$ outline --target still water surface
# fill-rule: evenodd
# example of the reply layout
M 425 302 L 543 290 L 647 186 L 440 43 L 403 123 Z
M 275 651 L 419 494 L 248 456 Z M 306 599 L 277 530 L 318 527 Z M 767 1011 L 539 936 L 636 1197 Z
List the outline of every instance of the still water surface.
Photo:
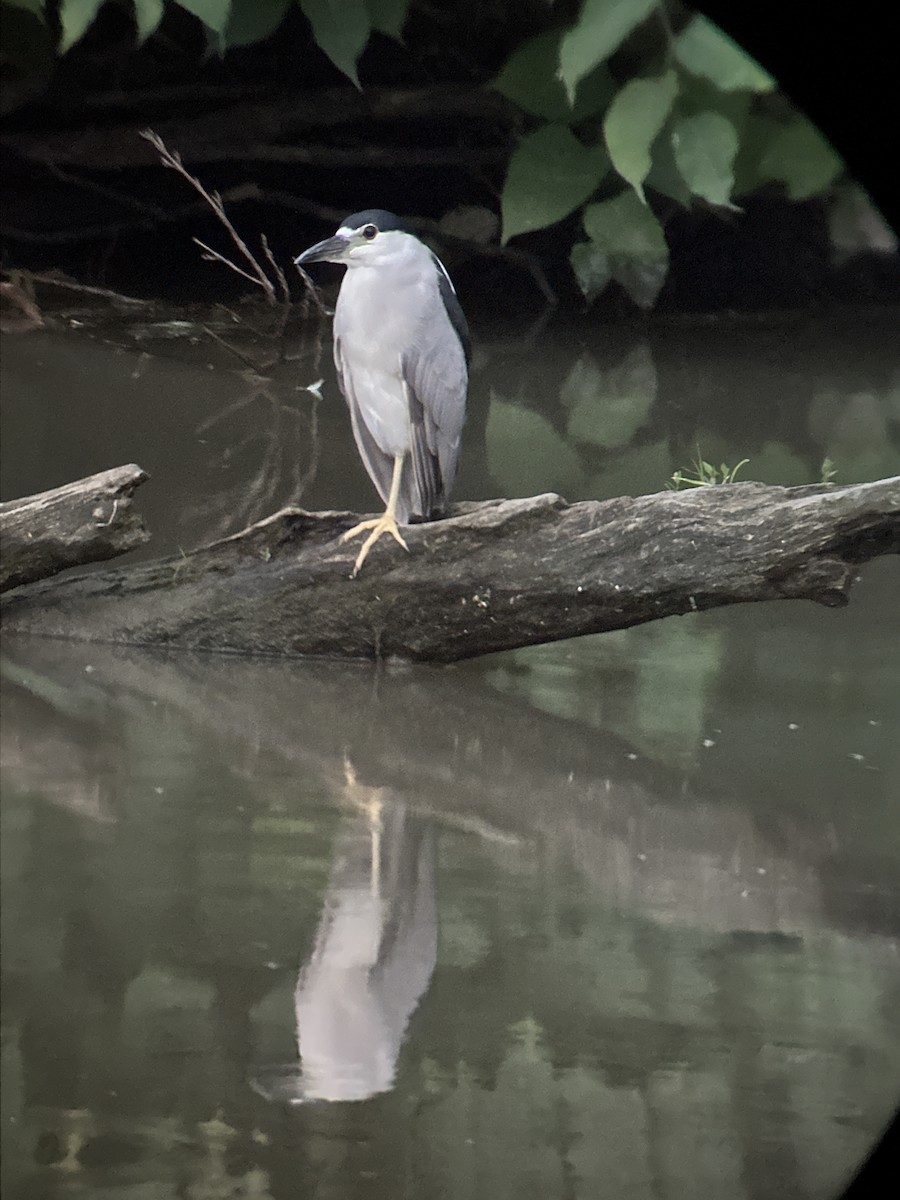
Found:
M 5 638 L 3 650 L 3 1197 L 445 1200 L 823 1199 L 836 1195 L 890 1116 L 900 1094 L 900 670 L 897 559 L 865 567 L 849 608 L 835 613 L 803 603 L 734 608 L 442 669 L 231 660 Z M 657 490 L 696 450 L 715 463 L 751 459 L 744 476 L 792 483 L 818 479 L 827 456 L 843 481 L 897 471 L 900 364 L 882 317 L 863 314 L 838 321 L 659 326 L 650 335 L 551 327 L 530 339 L 482 331 L 460 497 L 557 489 L 573 497 Z M 34 333 L 4 342 L 4 494 L 21 494 L 136 459 L 154 476 L 139 498 L 159 554 L 198 544 L 296 499 L 312 507 L 372 507 L 331 376 L 313 347 L 262 385 L 189 343 L 121 330 Z M 322 399 L 298 388 L 323 376 Z

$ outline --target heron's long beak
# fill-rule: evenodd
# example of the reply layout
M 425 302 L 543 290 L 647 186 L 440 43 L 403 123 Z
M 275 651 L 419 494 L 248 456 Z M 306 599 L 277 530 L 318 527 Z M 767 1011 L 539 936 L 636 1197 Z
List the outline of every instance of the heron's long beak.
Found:
M 297 266 L 319 261 L 344 262 L 349 240 L 346 236 L 337 234 L 310 247 L 297 257 L 294 261 Z

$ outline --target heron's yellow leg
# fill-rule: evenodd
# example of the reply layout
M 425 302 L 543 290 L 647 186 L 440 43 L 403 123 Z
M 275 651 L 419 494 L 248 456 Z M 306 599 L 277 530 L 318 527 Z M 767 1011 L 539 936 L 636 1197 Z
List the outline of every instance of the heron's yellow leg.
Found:
M 359 550 L 351 576 L 356 578 L 371 548 L 380 537 L 388 533 L 408 552 L 408 546 L 399 531 L 395 516 L 395 512 L 398 498 L 404 461 L 404 456 L 399 456 L 395 459 L 390 492 L 385 513 L 381 517 L 361 522 L 343 534 L 342 540 L 347 541 L 366 531 L 371 531 Z

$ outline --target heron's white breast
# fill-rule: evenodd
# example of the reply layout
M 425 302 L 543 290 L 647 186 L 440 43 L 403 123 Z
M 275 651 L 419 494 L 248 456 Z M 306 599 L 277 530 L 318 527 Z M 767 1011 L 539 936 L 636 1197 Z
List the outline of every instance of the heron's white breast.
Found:
M 423 274 L 417 255 L 409 254 L 389 266 L 369 267 L 360 265 L 347 268 L 335 308 L 334 333 L 339 340 L 360 414 L 381 449 L 391 456 L 406 452 L 410 445 L 409 412 L 401 365 L 403 357 L 416 342 L 428 300 L 427 283 L 432 282 L 433 270 Z

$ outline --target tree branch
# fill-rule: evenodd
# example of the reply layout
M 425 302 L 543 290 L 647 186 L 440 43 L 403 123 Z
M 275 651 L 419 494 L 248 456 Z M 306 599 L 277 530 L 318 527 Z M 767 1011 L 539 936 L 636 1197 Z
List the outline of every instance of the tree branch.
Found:
M 128 106 L 148 119 L 167 144 L 178 145 L 189 163 L 252 160 L 302 162 L 320 166 L 352 166 L 432 163 L 462 165 L 503 161 L 508 150 L 504 138 L 521 120 L 520 110 L 498 92 L 478 86 L 450 84 L 415 88 L 371 88 L 360 94 L 351 87 L 254 97 L 209 108 L 216 99 L 230 100 L 234 92 L 206 89 L 195 115 L 173 118 L 162 115 L 167 111 L 189 112 L 197 87 L 169 89 L 159 94 L 162 113 L 154 113 L 153 94 L 111 92 L 108 107 Z M 4 132 L 0 143 L 31 161 L 59 166 L 111 170 L 152 165 L 153 158 L 134 136 L 134 124 L 83 121 L 80 129 Z M 328 144 L 332 129 L 358 122 L 363 129 L 373 122 L 402 129 L 407 122 L 431 121 L 445 125 L 448 120 L 467 121 L 482 144 L 488 123 L 501 134 L 494 146 L 410 146 L 372 145 L 362 136 L 357 147 L 338 147 Z M 89 101 L 96 111 L 101 107 L 99 96 Z M 313 140 L 317 131 L 324 135 L 320 143 Z
M 6 630 L 89 640 L 269 654 L 450 661 L 499 650 L 614 629 L 737 602 L 802 598 L 833 606 L 845 604 L 859 563 L 880 554 L 900 552 L 900 479 L 860 485 L 783 488 L 750 483 L 570 505 L 555 495 L 459 506 L 447 520 L 407 527 L 410 554 L 384 541 L 376 546 L 357 580 L 348 577 L 357 548 L 340 540 L 357 515 L 285 509 L 239 534 L 184 556 L 32 586 L 3 599 Z
M 2 539 L 2 556 L 0 560 L 0 591 L 50 576 L 71 566 L 108 559 L 124 553 L 150 540 L 140 517 L 131 507 L 132 492 L 149 477 L 140 467 L 132 464 L 100 473 L 54 490 L 0 504 L 0 535 Z

